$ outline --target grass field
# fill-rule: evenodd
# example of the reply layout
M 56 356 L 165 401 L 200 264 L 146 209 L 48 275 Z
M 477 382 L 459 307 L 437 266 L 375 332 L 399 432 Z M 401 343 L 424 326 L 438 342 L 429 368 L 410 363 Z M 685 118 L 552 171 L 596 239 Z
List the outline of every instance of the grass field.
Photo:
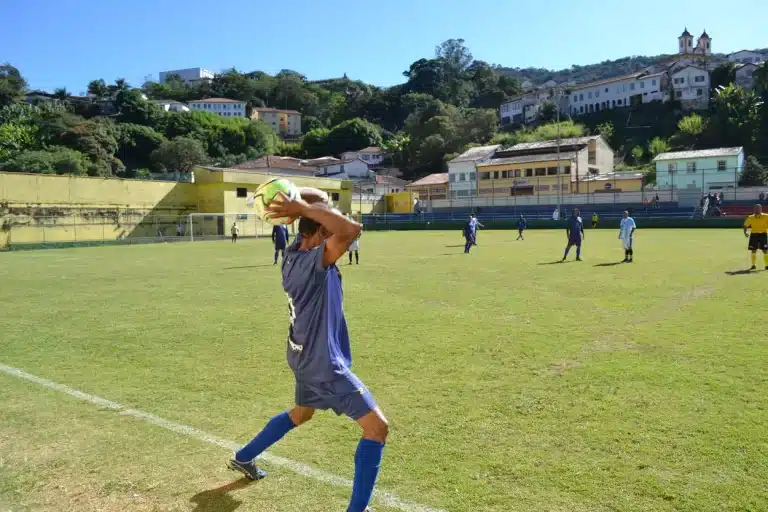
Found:
M 459 232 L 368 233 L 361 239 L 361 266 L 343 267 L 346 311 L 353 343 L 354 369 L 372 390 L 392 425 L 378 487 L 409 501 L 440 511 L 768 511 L 768 348 L 764 317 L 768 272 L 728 274 L 747 267 L 746 241 L 739 231 L 641 231 L 636 236 L 636 264 L 610 265 L 624 256 L 614 231 L 587 231 L 583 262 L 558 263 L 565 240 L 563 231 L 529 231 L 524 242 L 513 241 L 517 233 L 481 231 L 473 254 L 464 256 Z M 74 249 L 0 254 L 0 363 L 232 441 L 246 442 L 269 417 L 292 404 L 294 382 L 285 362 L 287 308 L 268 240 Z M 263 512 L 345 511 L 350 490 L 292 472 L 288 467 L 265 464 L 270 478 L 248 485 L 224 468 L 228 450 L 0 371 L 0 510 Z M 321 412 L 306 426 L 289 434 L 271 453 L 351 480 L 358 427 L 347 419 Z M 374 502 L 376 512 L 399 510 Z

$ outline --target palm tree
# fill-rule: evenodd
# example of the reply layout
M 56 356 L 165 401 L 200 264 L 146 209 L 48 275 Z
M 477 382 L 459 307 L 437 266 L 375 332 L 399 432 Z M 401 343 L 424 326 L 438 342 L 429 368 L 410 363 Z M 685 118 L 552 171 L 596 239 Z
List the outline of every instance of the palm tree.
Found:
M 109 95 L 109 90 L 104 80 L 103 79 L 94 80 L 89 82 L 87 90 L 89 95 L 93 96 L 95 99 L 100 100 L 105 98 Z

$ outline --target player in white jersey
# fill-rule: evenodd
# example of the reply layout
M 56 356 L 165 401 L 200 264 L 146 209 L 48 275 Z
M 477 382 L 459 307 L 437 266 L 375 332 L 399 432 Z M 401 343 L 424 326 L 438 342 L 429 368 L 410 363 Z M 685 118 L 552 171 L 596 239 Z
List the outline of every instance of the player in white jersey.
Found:
M 635 221 L 629 215 L 628 211 L 624 211 L 622 221 L 621 219 L 619 237 L 622 241 L 622 243 L 625 253 L 624 263 L 631 263 L 633 260 L 633 235 L 636 229 Z

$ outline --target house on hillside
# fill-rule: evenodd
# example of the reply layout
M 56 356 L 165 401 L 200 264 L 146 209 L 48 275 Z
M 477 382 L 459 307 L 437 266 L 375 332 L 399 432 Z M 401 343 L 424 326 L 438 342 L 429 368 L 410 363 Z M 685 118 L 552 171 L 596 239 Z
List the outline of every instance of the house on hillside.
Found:
M 268 172 L 285 175 L 306 176 L 315 176 L 317 168 L 312 166 L 302 165 L 301 160 L 289 157 L 270 156 L 266 156 L 257 159 L 244 162 L 231 167 L 234 169 L 243 170 L 251 170 L 264 173 Z
M 700 109 L 708 107 L 710 96 L 710 74 L 708 70 L 704 68 L 696 66 L 686 66 L 670 74 L 672 94 L 673 99 L 680 101 L 685 107 Z
M 242 101 L 224 98 L 206 98 L 208 99 L 194 100 L 189 102 L 189 106 L 192 111 L 204 111 L 216 114 L 222 117 L 246 117 L 246 103 Z
M 665 101 L 664 89 L 667 83 L 666 72 L 649 73 L 644 71 L 609 79 L 575 86 L 567 92 L 568 110 L 571 115 L 581 115 L 608 109 L 621 108 L 657 101 Z
M 733 63 L 740 64 L 738 63 L 745 64 L 751 63 L 754 64 L 759 64 L 767 60 L 765 55 L 757 52 L 746 50 L 742 50 L 729 54 L 727 57 L 728 61 Z
M 174 100 L 150 100 L 154 103 L 160 107 L 167 112 L 189 112 L 190 108 L 185 104 L 181 102 Z
M 477 194 L 477 173 L 476 165 L 484 162 L 493 157 L 494 153 L 502 146 L 499 145 L 484 146 L 471 148 L 448 162 L 449 194 L 451 198 L 456 198 L 475 197 Z
M 748 63 L 744 64 L 735 64 L 735 84 L 740 86 L 747 90 L 753 89 L 754 85 L 754 72 L 758 69 L 759 65 L 754 63 Z
M 350 160 L 359 158 L 371 166 L 380 166 L 388 155 L 379 147 L 371 146 L 355 151 L 348 151 L 341 154 L 341 160 Z
M 315 175 L 319 177 L 333 177 L 339 179 L 352 179 L 357 180 L 366 179 L 370 179 L 375 175 L 368 164 L 360 158 L 355 158 L 347 160 L 339 160 L 336 162 L 327 162 L 316 167 Z
M 731 148 L 722 148 L 661 153 L 653 160 L 656 167 L 656 179 L 657 187 L 663 189 L 687 189 L 708 191 L 726 188 L 734 188 L 743 169 L 745 155 L 742 146 Z
M 264 107 L 254 107 L 251 111 L 251 120 L 260 120 L 266 123 L 272 128 L 274 132 L 286 137 L 298 137 L 302 135 L 301 122 L 301 113 L 295 110 L 287 110 Z
M 378 196 L 395 193 L 402 192 L 406 189 L 408 182 L 404 180 L 391 176 L 384 176 L 372 174 L 371 178 L 364 180 L 354 182 L 355 190 L 365 194 L 370 194 Z

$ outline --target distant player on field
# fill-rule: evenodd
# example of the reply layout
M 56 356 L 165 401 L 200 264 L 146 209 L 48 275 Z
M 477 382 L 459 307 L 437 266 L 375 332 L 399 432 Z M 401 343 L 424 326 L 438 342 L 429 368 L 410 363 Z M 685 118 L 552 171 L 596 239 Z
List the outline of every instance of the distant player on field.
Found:
M 630 218 L 628 210 L 623 212 L 623 217 L 620 223 L 620 227 L 619 240 L 620 238 L 625 252 L 624 263 L 629 263 L 633 262 L 633 235 L 637 225 L 631 216 Z
M 580 255 L 582 242 L 585 238 L 583 224 L 582 220 L 579 215 L 580 213 L 579 209 L 574 209 L 571 216 L 568 220 L 566 231 L 568 239 L 568 242 L 562 261 L 566 261 L 569 252 L 572 246 L 577 246 L 576 261 L 582 261 Z
M 477 237 L 477 230 L 478 226 L 484 228 L 484 225 L 481 223 L 479 221 L 474 214 L 472 216 L 471 214 L 471 219 L 473 234 L 473 245 L 477 245 L 476 241 Z
M 255 480 L 266 475 L 254 462 L 255 458 L 293 429 L 311 419 L 316 409 L 332 409 L 337 415 L 345 414 L 358 423 L 362 429 L 362 438 L 357 446 L 352 496 L 346 512 L 362 512 L 367 509 L 377 477 L 388 432 L 388 423 L 368 389 L 351 370 L 350 342 L 342 304 L 342 288 L 341 275 L 336 263 L 360 233 L 361 225 L 320 202 L 309 204 L 303 199 L 285 200 L 269 204 L 267 211 L 270 216 L 299 218 L 300 243 L 294 243 L 288 248 L 282 265 L 283 287 L 287 294 L 290 319 L 287 342 L 287 361 L 296 378 L 295 407 L 272 418 L 258 435 L 236 453 L 228 466 Z
M 523 215 L 520 215 L 520 217 L 517 223 L 519 234 L 517 240 L 524 240 L 523 233 L 524 231 L 527 227 L 527 223 Z
M 596 228 L 598 226 L 599 220 L 598 214 L 595 212 L 594 212 L 591 219 L 592 221 L 592 228 Z
M 475 231 L 474 232 L 473 216 L 470 216 L 469 220 L 468 220 L 463 229 L 463 235 L 465 239 L 465 248 L 464 253 L 466 254 L 470 253 L 470 249 L 474 243 Z
M 239 227 L 238 227 L 236 222 L 232 224 L 231 231 L 231 237 L 232 243 L 236 243 L 239 233 Z
M 748 249 L 751 253 L 751 266 L 750 270 L 756 270 L 757 249 L 761 251 L 764 257 L 765 270 L 768 270 L 768 215 L 763 215 L 761 205 L 757 204 L 754 208 L 754 214 L 749 216 L 744 223 L 744 234 L 749 238 Z
M 274 265 L 276 265 L 278 260 L 278 255 L 280 252 L 283 260 L 285 257 L 285 250 L 287 245 L 289 234 L 287 225 L 273 225 L 272 240 L 275 249 L 274 254 Z

